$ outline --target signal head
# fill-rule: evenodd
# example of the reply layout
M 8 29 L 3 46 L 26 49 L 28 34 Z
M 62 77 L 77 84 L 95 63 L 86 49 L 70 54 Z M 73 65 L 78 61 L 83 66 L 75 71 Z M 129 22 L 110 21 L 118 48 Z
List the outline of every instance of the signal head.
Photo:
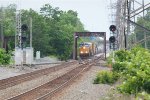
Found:
M 112 32 L 116 31 L 116 26 L 115 25 L 111 25 L 109 28 L 111 32 L 112 30 Z
M 116 39 L 115 36 L 111 36 L 109 39 L 110 42 L 113 43 L 117 40 Z
M 27 37 L 25 36 L 20 37 L 22 38 L 22 42 L 25 42 L 27 39 Z
M 25 24 L 24 23 L 21 27 L 22 32 L 23 31 L 27 31 L 28 30 L 28 26 Z

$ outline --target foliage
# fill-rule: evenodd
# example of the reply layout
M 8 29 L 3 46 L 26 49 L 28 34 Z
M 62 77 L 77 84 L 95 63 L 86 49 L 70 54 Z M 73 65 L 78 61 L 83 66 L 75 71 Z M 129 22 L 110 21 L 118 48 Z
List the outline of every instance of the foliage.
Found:
M 113 64 L 113 72 L 117 72 L 121 77 L 123 80 L 123 84 L 121 84 L 118 88 L 119 91 L 123 93 L 136 94 L 142 91 L 147 91 L 145 92 L 150 93 L 150 51 L 141 47 L 137 46 L 129 51 L 127 50 L 128 51 L 119 50 L 115 52 L 114 56 L 115 62 Z
M 117 89 L 122 93 L 135 94 L 137 95 L 140 92 L 145 91 L 147 93 L 146 96 L 142 97 L 143 98 L 147 98 L 149 97 L 150 89 L 150 51 L 141 47 L 137 46 L 129 51 L 128 50 L 124 51 L 125 50 L 119 50 L 114 52 L 114 57 L 115 61 L 113 63 L 112 60 L 112 55 L 111 53 L 110 57 L 106 60 L 113 65 L 113 69 L 111 73 L 113 73 L 117 73 L 117 76 L 122 78 L 123 82 Z M 98 74 L 95 80 L 94 79 L 94 83 L 109 83 L 112 75 L 107 75 L 110 74 L 110 73 L 106 73 L 105 72 Z
M 21 16 L 22 14 L 21 21 L 22 19 L 22 24 L 27 24 L 29 28 L 29 18 L 32 18 L 32 31 L 33 35 L 32 40 L 34 51 L 41 51 L 41 55 L 43 56 L 56 55 L 59 59 L 64 60 L 68 59 L 70 56 L 72 52 L 73 42 L 73 33 L 77 31 L 84 31 L 84 27 L 79 18 L 78 19 L 78 14 L 77 12 L 72 10 L 64 11 L 61 10 L 57 7 L 53 7 L 49 4 L 45 4 L 40 8 L 40 12 L 39 13 L 31 9 L 27 10 L 21 10 Z M 3 12 L 7 15 L 6 16 L 3 21 L 4 21 L 4 27 L 5 25 L 4 31 L 4 35 L 7 36 L 14 36 L 15 32 L 15 19 L 14 19 L 16 11 L 16 6 L 14 5 L 10 5 L 4 9 L 3 8 Z M 24 43 L 25 47 L 28 47 L 30 42 L 30 30 L 27 30 L 29 31 L 22 33 L 27 37 L 27 41 L 25 42 Z M 8 41 L 9 49 L 14 49 L 14 41 Z M 0 8 L 1 10 L 2 8 L 2 7 Z
M 106 84 L 111 84 L 115 82 L 116 82 L 116 81 L 118 78 L 118 74 L 116 73 L 114 73 L 110 71 L 102 71 L 98 72 L 98 73 L 95 80 L 94 79 L 94 84 L 103 83 L 104 84 L 108 83 Z
M 143 89 L 148 93 L 150 93 L 150 79 L 147 80 L 146 79 L 143 85 Z
M 47 28 L 47 32 L 44 32 L 41 34 L 38 35 L 43 35 L 43 33 L 47 36 L 43 39 L 41 41 L 43 40 L 45 45 L 44 49 L 45 48 L 46 48 L 44 53 L 43 55 L 51 54 L 52 55 L 56 55 L 59 59 L 63 60 L 67 60 L 70 56 L 72 52 L 73 42 L 73 33 L 76 31 L 83 31 L 84 29 L 82 24 L 78 18 L 77 16 L 77 12 L 71 10 L 67 11 L 60 11 L 58 7 L 54 8 L 48 4 L 46 4 L 41 8 L 41 12 L 40 12 L 44 20 L 45 24 L 46 25 L 41 25 L 46 27 L 45 28 L 41 28 L 45 31 Z M 43 42 L 42 44 L 40 43 L 37 43 L 42 45 L 43 47 Z M 35 37 L 36 41 L 38 37 Z M 47 38 L 47 40 L 44 39 Z M 36 42 L 34 43 L 38 44 L 36 43 L 38 42 Z M 42 49 L 43 51 L 43 48 Z
M 3 20 L 3 24 L 4 32 L 5 36 L 13 36 L 15 33 L 15 25 L 14 27 L 15 23 L 15 19 L 14 18 L 17 6 L 14 4 L 12 4 L 6 7 L 7 8 L 1 7 L 0 8 L 0 12 L 2 17 L 3 15 L 3 19 L 2 22 Z
M 125 62 L 115 62 L 112 67 L 114 72 L 121 72 L 125 70 L 126 69 L 127 63 Z
M 142 83 L 142 79 L 138 77 L 134 76 L 134 78 L 132 75 L 131 77 L 127 77 L 129 78 L 122 83 L 124 84 L 121 84 L 118 88 L 119 91 L 123 93 L 125 93 L 134 94 L 141 90 Z
M 113 62 L 112 61 L 113 57 L 113 53 L 110 53 L 109 57 L 106 58 L 107 64 L 112 64 Z
M 0 65 L 5 65 L 10 63 L 11 59 L 11 55 L 7 53 L 6 52 L 4 49 L 0 49 Z
M 137 94 L 136 100 L 150 100 L 150 96 L 147 92 L 143 91 L 143 92 Z
M 128 51 L 124 50 L 119 50 L 115 52 L 114 57 L 115 61 L 122 62 L 126 61 L 130 59 L 130 55 Z
M 14 36 L 15 34 L 15 18 L 14 20 L 16 9 L 16 5 L 14 4 L 12 4 L 6 7 L 0 7 L 0 17 L 2 18 L 1 22 L 3 25 L 3 30 L 4 36 Z M 12 42 L 8 41 L 8 46 L 10 49 L 14 49 L 15 42 L 15 38 L 12 39 L 14 40 L 10 41 Z M 0 31 L 2 29 L 1 27 Z

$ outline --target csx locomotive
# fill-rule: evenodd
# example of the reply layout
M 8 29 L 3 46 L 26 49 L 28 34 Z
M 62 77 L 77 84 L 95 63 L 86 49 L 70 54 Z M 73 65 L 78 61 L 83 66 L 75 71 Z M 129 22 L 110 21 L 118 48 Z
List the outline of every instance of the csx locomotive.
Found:
M 82 42 L 81 44 L 80 42 L 79 49 L 79 56 L 82 57 L 89 57 L 95 54 L 96 54 L 96 45 L 94 43 L 88 42 Z

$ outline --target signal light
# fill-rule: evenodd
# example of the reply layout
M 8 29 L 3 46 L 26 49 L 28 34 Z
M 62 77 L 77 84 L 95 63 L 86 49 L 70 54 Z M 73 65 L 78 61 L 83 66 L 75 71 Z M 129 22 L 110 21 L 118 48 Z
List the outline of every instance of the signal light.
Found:
M 111 36 L 109 39 L 110 42 L 113 43 L 117 40 L 116 39 L 115 36 Z
M 22 36 L 22 40 L 24 43 L 27 39 L 27 37 L 26 36 Z
M 109 28 L 111 32 L 112 30 L 112 32 L 116 31 L 116 26 L 115 25 L 111 25 Z
M 24 23 L 21 27 L 22 32 L 23 31 L 27 31 L 28 30 L 28 26 L 25 24 Z

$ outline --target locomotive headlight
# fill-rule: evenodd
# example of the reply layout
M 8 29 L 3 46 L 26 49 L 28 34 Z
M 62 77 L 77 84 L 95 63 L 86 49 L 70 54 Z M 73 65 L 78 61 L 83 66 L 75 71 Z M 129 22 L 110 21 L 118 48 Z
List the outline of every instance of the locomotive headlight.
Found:
M 85 49 L 85 46 L 82 48 Z
M 83 52 L 84 51 L 79 52 L 82 54 Z

